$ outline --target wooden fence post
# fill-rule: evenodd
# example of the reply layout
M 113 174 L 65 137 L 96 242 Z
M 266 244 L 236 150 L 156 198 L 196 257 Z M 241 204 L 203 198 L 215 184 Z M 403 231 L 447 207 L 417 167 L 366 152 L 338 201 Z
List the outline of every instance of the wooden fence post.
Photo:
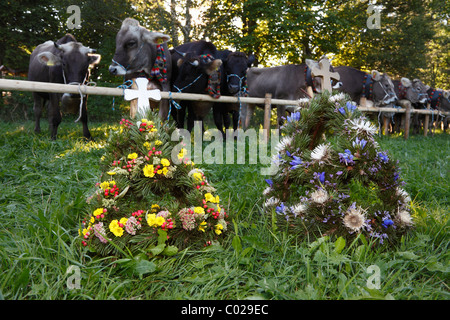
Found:
M 423 128 L 424 126 L 424 136 L 427 136 L 428 132 L 429 124 L 429 114 L 426 114 L 425 116 L 424 123 Z M 430 104 L 427 105 L 427 110 L 431 109 L 430 108 Z
M 266 93 L 265 97 L 264 116 L 264 127 L 263 125 L 264 133 L 264 139 L 266 143 L 269 141 L 270 132 L 270 128 L 271 108 L 271 102 L 272 94 L 268 93 Z
M 136 99 L 130 101 L 130 118 L 133 119 L 135 118 L 137 111 L 137 106 L 138 100 Z M 135 80 L 137 79 L 133 78 L 132 81 L 131 89 L 137 89 L 137 85 Z
M 405 103 L 406 107 L 405 116 L 405 130 L 405 140 L 409 138 L 410 125 L 411 111 L 411 103 L 408 101 L 409 102 Z

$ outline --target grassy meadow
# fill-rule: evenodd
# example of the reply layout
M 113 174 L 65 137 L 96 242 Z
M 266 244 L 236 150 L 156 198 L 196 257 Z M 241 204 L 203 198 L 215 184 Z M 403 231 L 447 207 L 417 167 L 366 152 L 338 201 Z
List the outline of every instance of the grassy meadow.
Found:
M 213 245 L 203 250 L 187 249 L 172 257 L 152 258 L 151 265 L 141 261 L 141 256 L 121 259 L 95 257 L 82 247 L 77 237 L 80 220 L 87 197 L 100 176 L 99 161 L 108 130 L 115 124 L 91 123 L 90 127 L 96 143 L 86 143 L 82 140 L 81 126 L 65 119 L 58 130 L 58 141 L 50 141 L 48 133 L 48 123 L 43 122 L 41 135 L 34 134 L 32 121 L 1 123 L 0 148 L 0 298 L 7 299 L 198 299 L 202 300 L 245 299 L 293 300 L 302 299 L 395 299 L 446 300 L 450 298 L 449 287 L 450 255 L 449 251 L 450 159 L 450 134 L 438 133 L 434 137 L 412 136 L 407 142 L 401 137 L 380 138 L 380 145 L 399 160 L 406 191 L 411 195 L 415 228 L 396 248 L 374 247 L 362 238 L 344 244 L 329 238 L 311 239 L 307 242 L 300 242 L 289 235 L 273 229 L 269 218 L 262 214 L 264 177 L 259 174 L 261 165 L 201 165 L 231 215 L 233 232 L 222 246 Z M 70 266 L 77 266 L 81 273 L 81 288 L 69 288 Z M 373 273 L 369 267 L 374 265 L 379 268 L 380 282 L 378 288 L 370 285 Z

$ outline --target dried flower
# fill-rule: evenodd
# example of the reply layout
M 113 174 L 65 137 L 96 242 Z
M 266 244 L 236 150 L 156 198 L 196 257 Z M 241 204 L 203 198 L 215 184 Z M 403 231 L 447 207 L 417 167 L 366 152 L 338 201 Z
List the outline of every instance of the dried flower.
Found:
M 319 189 L 313 192 L 310 197 L 311 197 L 311 200 L 316 203 L 321 205 L 325 203 L 329 198 L 328 192 L 325 190 L 321 188 L 319 188 Z
M 359 232 L 366 224 L 365 211 L 360 207 L 356 208 L 355 202 L 352 206 L 350 206 L 345 215 L 343 219 L 343 222 L 345 226 L 354 232 Z

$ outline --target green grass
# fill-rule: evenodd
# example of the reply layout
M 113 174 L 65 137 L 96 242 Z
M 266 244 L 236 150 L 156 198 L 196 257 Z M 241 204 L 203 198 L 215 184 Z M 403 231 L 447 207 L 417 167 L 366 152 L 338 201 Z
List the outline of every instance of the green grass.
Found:
M 431 137 L 414 136 L 406 142 L 401 138 L 381 138 L 380 144 L 399 160 L 406 189 L 412 196 L 416 228 L 395 248 L 374 248 L 363 238 L 345 244 L 335 239 L 321 238 L 302 243 L 282 232 L 274 232 L 270 219 L 261 214 L 263 201 L 261 194 L 265 186 L 264 177 L 260 175 L 260 165 L 202 165 L 233 219 L 233 233 L 222 246 L 212 246 L 200 251 L 187 249 L 173 257 L 155 258 L 149 264 L 139 256 L 128 259 L 94 258 L 78 244 L 76 236 L 85 201 L 100 175 L 98 161 L 103 152 L 100 147 L 106 140 L 107 124 L 89 124 L 97 144 L 84 144 L 80 125 L 65 122 L 60 126 L 58 141 L 49 141 L 47 127 L 43 124 L 43 133 L 34 135 L 32 122 L 19 123 L 1 124 L 0 153 L 1 164 L 0 179 L 0 299 L 244 299 L 248 298 L 271 299 L 410 299 L 445 300 L 450 298 L 449 289 L 449 178 L 450 135 L 441 134 Z M 78 266 L 81 273 L 81 289 L 69 289 L 67 283 L 70 276 L 67 271 L 70 266 Z M 380 270 L 380 289 L 369 289 L 367 285 L 371 275 L 366 269 L 375 264 Z

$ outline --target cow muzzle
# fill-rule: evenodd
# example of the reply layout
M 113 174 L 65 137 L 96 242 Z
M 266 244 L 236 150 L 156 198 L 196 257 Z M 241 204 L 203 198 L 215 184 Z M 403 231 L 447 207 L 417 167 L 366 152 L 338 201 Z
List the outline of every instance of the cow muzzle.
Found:
M 118 65 L 117 63 L 113 62 L 109 67 L 109 71 L 112 75 L 121 76 L 126 75 L 127 71 L 122 65 Z

